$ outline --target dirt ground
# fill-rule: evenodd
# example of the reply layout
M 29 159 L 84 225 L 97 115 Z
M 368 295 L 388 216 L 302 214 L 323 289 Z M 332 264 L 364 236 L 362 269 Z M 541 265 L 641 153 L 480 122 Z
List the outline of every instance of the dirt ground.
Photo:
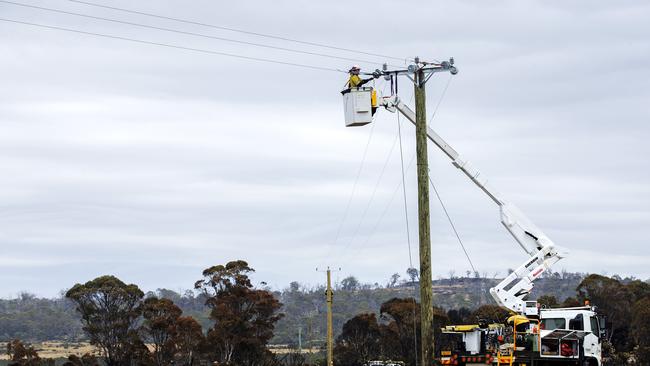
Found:
M 35 343 L 30 344 L 38 353 L 41 358 L 66 358 L 70 355 L 74 354 L 78 356 L 81 356 L 86 353 L 96 353 L 96 348 L 87 343 L 71 343 L 56 341 L 47 341 L 49 342 Z M 2 343 L 0 346 L 0 360 L 7 360 L 8 356 L 6 354 L 6 343 Z
M 87 342 L 76 343 L 56 341 L 49 341 L 45 342 L 28 344 L 36 350 L 41 358 L 66 358 L 70 355 L 74 354 L 78 356 L 88 353 L 98 355 L 98 350 Z M 276 346 L 271 346 L 270 350 L 277 354 L 287 354 L 296 350 L 283 345 L 278 345 Z M 6 354 L 6 343 L 0 343 L 0 360 L 8 360 L 8 356 Z M 313 348 L 303 348 L 301 352 L 309 354 L 315 354 L 322 350 L 315 347 Z

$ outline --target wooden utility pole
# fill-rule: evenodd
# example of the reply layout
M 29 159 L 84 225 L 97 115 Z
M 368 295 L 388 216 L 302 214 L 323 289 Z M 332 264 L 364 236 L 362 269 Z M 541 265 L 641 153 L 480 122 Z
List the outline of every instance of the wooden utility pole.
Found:
M 333 366 L 333 331 L 332 312 L 333 296 L 333 292 L 331 286 L 331 272 L 328 266 L 327 272 L 327 287 L 326 291 L 327 313 L 327 366 Z
M 333 323 L 332 319 L 333 293 L 331 282 L 331 271 L 328 266 L 326 271 L 327 279 L 326 295 L 327 313 L 327 366 L 333 366 Z M 318 268 L 315 270 L 319 271 Z M 340 271 L 340 267 L 338 270 Z
M 427 148 L 427 125 L 425 84 L 436 72 L 449 72 L 454 76 L 458 71 L 454 66 L 454 58 L 441 62 L 420 62 L 419 58 L 415 58 L 414 64 L 409 65 L 407 69 L 388 70 L 388 65 L 384 63 L 382 71 L 376 70 L 373 76 L 383 75 L 385 79 L 390 81 L 392 95 L 381 99 L 381 105 L 391 112 L 397 110 L 416 125 L 416 143 L 418 186 L 419 250 L 420 260 L 421 334 L 419 366 L 433 366 L 434 358 L 433 308 L 432 293 L 432 280 L 430 228 L 429 191 L 429 178 Z M 414 92 L 416 107 L 415 113 L 402 102 L 397 95 L 397 80 L 399 75 L 404 75 L 414 82 Z
M 417 159 L 419 238 L 420 274 L 420 292 L 421 302 L 420 306 L 421 322 L 421 349 L 420 366 L 433 366 L 433 351 L 434 339 L 432 325 L 433 318 L 431 258 L 430 229 L 429 188 L 429 179 L 427 145 L 427 123 L 425 90 L 426 76 L 423 70 L 419 69 L 415 72 L 414 77 L 415 84 L 414 88 L 416 109 L 416 149 Z M 416 66 L 419 61 L 416 57 Z
M 298 329 L 298 352 L 299 354 L 302 353 L 302 337 L 301 330 L 302 324 Z

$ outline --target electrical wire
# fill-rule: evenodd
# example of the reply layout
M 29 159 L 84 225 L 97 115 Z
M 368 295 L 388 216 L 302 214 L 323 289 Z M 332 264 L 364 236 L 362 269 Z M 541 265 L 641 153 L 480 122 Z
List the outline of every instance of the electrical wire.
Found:
M 236 54 L 209 50 L 183 46 L 165 43 L 149 41 L 138 39 L 79 30 L 75 29 L 61 27 L 8 19 L 4 18 L 0 18 L 0 21 L 2 21 L 49 29 L 69 32 L 100 37 L 120 40 L 143 44 L 153 45 L 158 46 L 196 52 L 230 57 L 254 61 L 264 62 L 311 69 L 323 71 L 328 71 L 340 73 L 345 71 L 332 68 L 296 63 L 282 61 Z
M 408 249 L 409 268 L 414 268 L 413 266 L 411 246 L 410 235 L 410 229 L 408 213 L 408 206 L 406 189 L 404 164 L 401 131 L 401 121 L 398 112 L 397 119 L 400 151 L 401 173 L 403 193 L 404 208 L 406 228 L 406 233 Z M 416 318 L 416 310 L 414 305 L 413 310 L 413 329 L 415 365 L 418 365 L 418 355 L 417 332 L 417 328 L 415 320 Z M 414 300 L 416 293 L 415 282 L 413 278 L 412 282 L 414 295 Z
M 372 124 L 369 134 L 368 138 L 356 176 L 353 185 L 352 190 L 345 209 L 344 214 L 338 227 L 335 237 L 334 244 L 338 241 L 341 231 L 349 212 L 353 198 L 355 194 L 358 182 L 364 166 L 367 155 L 368 150 L 373 134 L 375 124 Z
M 364 221 L 370 207 L 375 197 L 380 183 L 384 175 L 387 166 L 391 159 L 393 152 L 398 140 L 397 135 L 387 155 L 379 176 L 375 184 L 373 191 L 369 200 L 361 216 L 350 241 L 346 245 L 341 252 L 341 256 L 349 246 L 353 243 L 356 238 L 359 231 Z
M 362 245 L 358 247 L 357 252 L 361 250 L 367 245 L 382 222 L 390 208 L 397 194 L 404 184 L 404 179 L 402 179 L 394 190 L 392 194 L 390 199 L 386 205 L 380 216 L 373 226 L 369 234 L 366 239 Z M 414 328 L 414 346 L 416 351 L 415 353 L 416 361 L 418 357 L 417 352 L 417 325 L 415 324 L 416 314 L 416 310 L 414 306 L 413 310 Z M 405 170 L 402 166 L 402 169 L 406 172 L 411 170 L 412 165 L 415 160 L 416 155 L 417 154 L 413 153 Z M 409 259 L 410 267 L 413 268 L 412 259 L 411 255 L 409 250 Z M 414 285 L 414 300 L 416 296 L 416 290 Z
M 381 65 L 384 63 L 379 62 L 352 58 L 301 50 L 275 46 L 267 45 L 259 43 L 244 41 L 228 38 L 215 36 L 204 34 L 173 29 L 114 19 L 67 11 L 58 9 L 50 8 L 4 0 L 0 0 L 0 2 L 13 5 L 37 9 L 52 12 L 69 15 L 110 22 L 144 28 L 152 29 L 181 34 L 206 38 L 228 42 L 284 51 L 336 59 L 350 61 L 360 63 L 367 63 Z M 397 67 L 391 64 L 390 67 Z
M 395 189 L 388 203 L 382 212 L 382 213 L 370 232 L 366 239 L 360 247 L 359 245 L 358 251 L 365 247 L 368 244 L 374 233 L 383 220 L 383 219 L 391 205 L 397 193 L 402 186 L 401 182 Z M 414 153 L 410 160 L 406 170 L 408 170 L 411 166 L 415 158 L 415 154 Z M 385 83 L 382 93 L 384 95 L 386 87 L 389 83 Z M 414 97 L 413 92 L 410 97 L 409 102 L 410 103 Z M 397 133 L 400 133 L 399 129 Z
M 437 112 L 446 94 L 448 88 L 452 79 L 453 75 L 450 74 L 448 78 L 447 82 L 439 99 L 429 121 L 429 123 L 431 123 Z
M 474 273 L 478 273 L 465 247 L 455 226 L 438 191 L 429 174 L 429 181 L 433 189 L 438 200 L 442 207 L 444 212 L 463 251 Z
M 205 23 L 183 19 L 166 16 L 140 11 L 131 10 L 123 8 L 105 5 L 86 1 L 76 0 L 66 0 L 72 2 L 97 7 L 119 11 L 151 17 L 179 22 L 207 27 L 234 32 L 266 38 L 279 40 L 301 44 L 349 52 L 402 61 L 413 61 L 408 59 L 351 49 L 313 42 L 299 40 L 286 37 L 271 35 L 263 33 L 228 27 Z
M 438 200 L 441 205 L 446 216 L 463 251 L 474 273 L 478 273 L 465 247 L 455 226 L 437 189 L 430 176 L 430 169 L 429 171 L 428 178 Z M 429 121 L 431 123 L 437 112 L 445 96 L 449 86 L 452 79 L 452 75 L 449 75 L 449 77 L 432 115 Z
M 367 143 L 366 144 L 360 165 L 356 175 L 351 194 L 347 203 L 344 215 L 338 227 L 334 242 L 335 245 L 338 241 L 340 234 L 341 230 L 348 215 L 354 195 L 365 161 L 375 125 L 374 120 L 375 122 L 376 115 L 372 117 L 371 128 Z M 334 248 L 335 247 L 331 246 L 326 257 L 330 257 Z M 384 81 L 382 89 L 382 95 L 384 92 L 388 84 Z M 373 87 L 375 82 L 373 79 Z M 346 247 L 347 250 L 347 244 Z
M 410 268 L 413 268 L 412 254 L 411 247 L 410 234 L 410 230 L 408 214 L 408 208 L 406 187 L 405 180 L 404 162 L 403 157 L 403 152 L 401 132 L 401 123 L 400 118 L 398 112 L 397 117 L 398 130 L 400 151 L 401 171 L 402 184 L 403 192 L 404 208 L 406 227 L 406 233 L 407 239 Z
M 369 234 L 366 239 L 362 245 L 358 247 L 357 251 L 359 251 L 365 247 L 373 236 L 377 229 L 383 221 L 384 218 L 391 206 L 397 194 L 402 186 L 402 182 L 400 182 L 394 190 L 389 201 L 386 205 L 380 216 L 373 226 Z M 409 171 L 415 159 L 415 154 L 413 154 L 409 161 L 407 166 L 406 171 Z

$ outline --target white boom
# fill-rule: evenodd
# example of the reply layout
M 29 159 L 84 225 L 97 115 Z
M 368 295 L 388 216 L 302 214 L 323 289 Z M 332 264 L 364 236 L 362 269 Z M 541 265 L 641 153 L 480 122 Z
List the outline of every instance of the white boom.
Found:
M 513 205 L 506 201 L 489 186 L 487 179 L 482 177 L 480 172 L 472 166 L 465 160 L 431 128 L 427 127 L 428 138 L 452 160 L 452 164 L 460 170 L 498 205 L 500 209 L 501 222 L 530 257 L 519 267 L 496 286 L 490 289 L 490 293 L 497 303 L 517 313 L 529 315 L 539 315 L 536 306 L 526 307 L 525 297 L 529 294 L 533 287 L 533 281 L 559 260 L 569 255 L 567 250 L 554 244 L 547 236 Z M 416 115 L 411 109 L 400 100 L 398 96 L 380 98 L 380 104 L 393 113 L 396 109 L 415 125 Z

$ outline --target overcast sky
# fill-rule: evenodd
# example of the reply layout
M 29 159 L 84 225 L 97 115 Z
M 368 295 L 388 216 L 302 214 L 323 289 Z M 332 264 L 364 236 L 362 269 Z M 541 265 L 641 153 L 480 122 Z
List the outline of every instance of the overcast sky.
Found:
M 0 297 L 12 297 L 24 289 L 45 297 L 103 274 L 113 274 L 144 289 L 189 289 L 205 267 L 242 258 L 258 271 L 254 278 L 280 290 L 293 280 L 313 286 L 325 280 L 315 268 L 342 268 L 336 279 L 352 274 L 364 282 L 384 284 L 393 272 L 404 273 L 409 264 L 396 115 L 382 109 L 372 127 L 345 128 L 340 94 L 347 74 L 246 60 L 54 30 L 0 21 Z M 487 176 L 504 197 L 518 205 L 554 242 L 571 250 L 571 255 L 553 269 L 650 277 L 650 254 L 647 230 L 650 225 L 650 107 L 650 4 L 639 1 L 296 1 L 157 1 L 93 0 L 97 3 L 401 58 L 419 56 L 426 60 L 455 58 L 459 75 L 436 74 L 427 86 L 429 116 L 440 104 L 431 126 Z M 15 0 L 23 3 L 137 23 L 349 58 L 358 62 L 281 51 L 85 18 L 0 3 L 0 18 L 30 22 L 180 46 L 343 70 L 355 62 L 370 71 L 384 62 L 403 67 L 404 61 L 298 44 L 94 7 L 63 0 Z M 520 265 L 527 257 L 500 224 L 497 207 L 431 145 L 429 151 L 432 176 L 478 271 L 494 277 Z M 436 199 L 431 201 L 434 278 L 471 269 Z M 414 163 L 406 168 L 408 214 L 413 262 L 417 263 L 417 208 Z M 414 128 L 402 119 L 403 156 L 407 166 L 414 155 Z M 403 100 L 410 100 L 413 88 L 402 78 L 399 91 Z

